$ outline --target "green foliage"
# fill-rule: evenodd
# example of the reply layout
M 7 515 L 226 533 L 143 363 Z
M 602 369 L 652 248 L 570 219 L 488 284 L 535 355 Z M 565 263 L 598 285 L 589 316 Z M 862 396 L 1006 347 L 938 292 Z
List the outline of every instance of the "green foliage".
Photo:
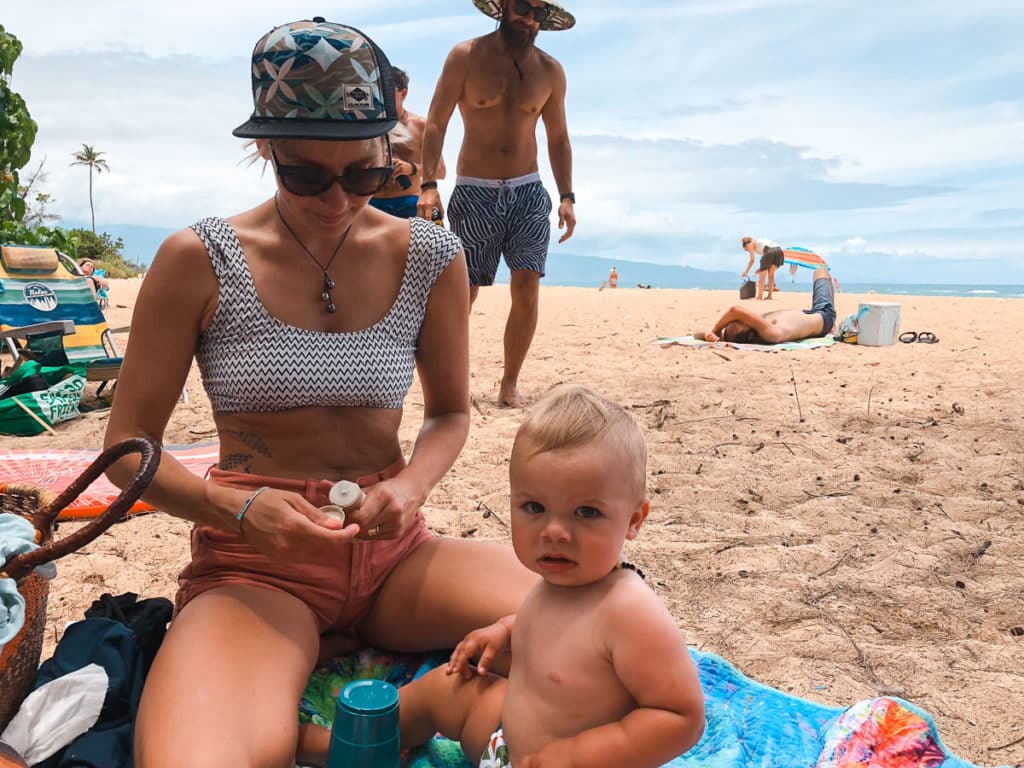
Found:
M 25 214 L 25 202 L 19 194 L 19 181 L 18 170 L 29 162 L 32 147 L 37 131 L 37 124 L 33 121 L 21 96 L 10 89 L 8 84 L 12 74 L 14 63 L 22 51 L 22 44 L 17 38 L 10 34 L 0 24 L 0 224 L 21 221 Z
M 23 51 L 22 43 L 0 24 L 0 242 L 56 248 L 75 259 L 90 258 L 111 277 L 125 277 L 139 274 L 142 268 L 124 259 L 122 238 L 113 240 L 108 233 L 96 234 L 94 213 L 92 231 L 81 229 L 66 230 L 45 225 L 60 217 L 45 210 L 53 201 L 49 194 L 37 191 L 27 207 L 26 200 L 36 180 L 42 180 L 42 166 L 25 186 L 21 186 L 18 171 L 28 164 L 38 125 L 33 121 L 21 96 L 9 88 L 14 64 Z M 90 206 L 92 210 L 92 174 L 110 170 L 103 153 L 84 143 L 80 152 L 73 153 L 74 165 L 85 165 L 89 168 Z
M 59 227 L 49 228 L 45 226 L 28 227 L 22 221 L 5 220 L 0 221 L 0 243 L 7 243 L 23 245 L 36 245 L 55 248 L 60 250 L 70 256 L 75 257 L 77 253 L 77 242 L 69 232 Z
M 104 269 L 108 278 L 116 278 L 131 277 L 139 274 L 141 270 L 140 266 L 126 260 L 123 253 L 124 244 L 121 236 L 114 239 L 107 233 L 96 234 L 89 230 L 80 228 L 70 230 L 69 234 L 76 243 L 76 260 L 87 258 L 95 262 L 97 268 Z

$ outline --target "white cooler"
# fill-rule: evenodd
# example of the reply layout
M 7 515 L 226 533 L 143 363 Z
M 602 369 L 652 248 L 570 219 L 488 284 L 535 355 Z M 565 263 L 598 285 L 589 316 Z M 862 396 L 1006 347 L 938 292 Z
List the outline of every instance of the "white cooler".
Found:
M 860 304 L 860 310 L 868 309 L 861 315 L 858 325 L 858 334 L 857 341 L 858 345 L 875 346 L 885 346 L 894 344 L 899 334 L 901 304 L 892 302 L 874 302 Z

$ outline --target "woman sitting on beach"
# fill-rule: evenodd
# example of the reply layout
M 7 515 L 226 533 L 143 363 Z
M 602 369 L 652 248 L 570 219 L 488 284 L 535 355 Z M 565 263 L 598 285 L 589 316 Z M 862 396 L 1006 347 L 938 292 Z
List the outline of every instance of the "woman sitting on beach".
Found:
M 136 726 L 136 764 L 144 768 L 168 765 L 291 766 L 297 740 L 297 703 L 319 655 L 364 644 L 405 652 L 452 647 L 468 632 L 515 611 L 535 579 L 504 545 L 433 537 L 419 508 L 456 459 L 468 433 L 468 276 L 458 239 L 427 220 L 396 218 L 367 206 L 390 176 L 391 156 L 386 134 L 397 122 L 390 66 L 380 49 L 357 30 L 319 18 L 280 26 L 261 38 L 252 55 L 255 115 L 233 133 L 252 140 L 276 174 L 276 196 L 230 219 L 207 218 L 169 237 L 161 246 L 141 290 L 106 439 L 108 445 L 138 434 L 161 439 L 195 356 L 212 406 L 220 444 L 220 465 L 199 479 L 166 453 L 145 498 L 162 511 L 193 522 L 192 561 L 180 575 L 175 618 L 146 682 Z M 424 418 L 407 465 L 397 433 L 415 368 L 422 384 Z M 354 480 L 366 491 L 362 504 L 341 523 L 322 511 L 334 480 Z M 122 484 L 128 479 L 129 460 L 111 473 Z
M 106 297 L 106 292 L 109 288 L 109 283 L 104 277 L 96 273 L 95 264 L 91 259 L 83 258 L 78 263 L 82 273 L 86 278 L 94 295 L 98 300 Z

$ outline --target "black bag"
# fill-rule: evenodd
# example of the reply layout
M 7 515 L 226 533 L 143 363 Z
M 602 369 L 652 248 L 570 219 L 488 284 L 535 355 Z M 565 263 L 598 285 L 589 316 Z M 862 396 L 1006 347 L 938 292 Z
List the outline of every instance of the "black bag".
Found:
M 755 298 L 757 287 L 755 282 L 748 278 L 741 286 L 739 290 L 740 299 L 742 300 Z

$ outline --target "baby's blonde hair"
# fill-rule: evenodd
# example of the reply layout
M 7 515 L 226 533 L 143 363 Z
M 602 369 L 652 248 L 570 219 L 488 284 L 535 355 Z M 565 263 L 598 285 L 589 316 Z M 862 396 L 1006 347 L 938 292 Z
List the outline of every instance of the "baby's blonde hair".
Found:
M 634 483 L 640 496 L 644 495 L 646 484 L 646 443 L 642 430 L 633 418 L 619 405 L 598 395 L 586 386 L 575 384 L 562 384 L 551 389 L 534 405 L 517 431 L 514 448 L 525 438 L 533 444 L 536 453 L 541 453 L 582 446 L 601 441 L 621 453 L 623 460 L 623 471 Z

